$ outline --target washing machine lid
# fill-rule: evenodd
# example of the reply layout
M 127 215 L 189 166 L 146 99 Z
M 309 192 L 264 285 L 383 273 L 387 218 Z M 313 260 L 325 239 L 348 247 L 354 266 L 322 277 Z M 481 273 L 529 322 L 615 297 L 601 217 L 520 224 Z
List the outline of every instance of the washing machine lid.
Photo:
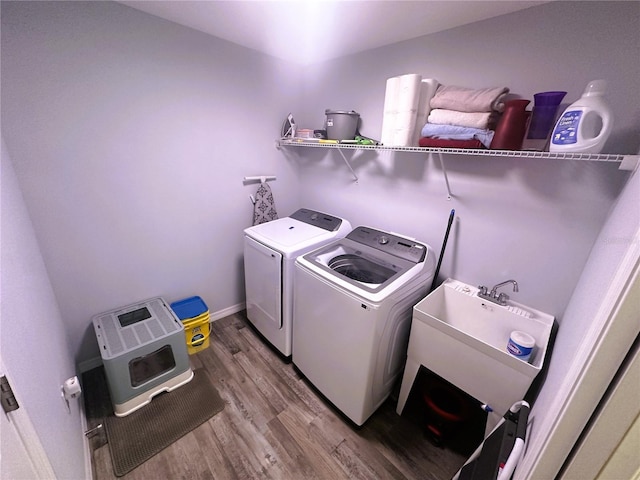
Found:
M 413 275 L 423 272 L 427 275 L 433 268 L 431 260 L 426 266 L 425 258 L 432 260 L 433 254 L 429 255 L 429 246 L 401 236 L 366 227 L 357 227 L 344 238 L 336 240 L 305 255 L 298 259 L 298 263 L 319 273 L 326 278 L 352 290 L 357 289 L 371 293 L 377 293 L 388 287 L 412 271 Z
M 300 253 L 344 236 L 351 228 L 349 222 L 338 217 L 307 209 L 300 209 L 289 217 L 282 218 L 247 228 L 245 234 L 259 242 L 282 253 L 288 257 L 295 256 Z

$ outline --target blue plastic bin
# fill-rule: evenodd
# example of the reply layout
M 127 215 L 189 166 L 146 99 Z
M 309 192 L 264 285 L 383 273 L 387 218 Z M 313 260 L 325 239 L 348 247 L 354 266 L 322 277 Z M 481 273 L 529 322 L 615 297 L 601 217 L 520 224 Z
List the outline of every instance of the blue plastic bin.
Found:
M 171 308 L 181 321 L 184 327 L 185 337 L 189 356 L 209 347 L 209 338 L 211 331 L 210 317 L 207 305 L 200 297 L 194 296 L 175 302 L 170 305 Z
M 198 316 L 208 311 L 208 308 L 205 302 L 198 296 L 194 296 L 170 304 L 171 309 L 174 311 L 180 320 L 187 320 Z

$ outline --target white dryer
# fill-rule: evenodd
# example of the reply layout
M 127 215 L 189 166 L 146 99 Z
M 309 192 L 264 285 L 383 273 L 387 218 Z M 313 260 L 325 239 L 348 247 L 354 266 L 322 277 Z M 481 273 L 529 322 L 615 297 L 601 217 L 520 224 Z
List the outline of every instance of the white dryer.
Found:
M 290 216 L 250 227 L 245 230 L 244 259 L 247 317 L 260 333 L 278 350 L 286 357 L 291 356 L 291 343 L 293 311 L 293 282 L 294 264 L 296 257 L 344 236 L 352 229 L 348 220 L 308 209 L 299 209 Z
M 293 339 L 292 361 L 314 386 L 341 411 L 357 425 L 362 425 L 384 401 L 389 395 L 404 365 L 411 322 L 413 306 L 428 293 L 435 269 L 435 255 L 430 246 L 401 236 L 367 227 L 358 227 L 344 237 L 298 258 L 295 271 L 294 314 L 295 319 Z

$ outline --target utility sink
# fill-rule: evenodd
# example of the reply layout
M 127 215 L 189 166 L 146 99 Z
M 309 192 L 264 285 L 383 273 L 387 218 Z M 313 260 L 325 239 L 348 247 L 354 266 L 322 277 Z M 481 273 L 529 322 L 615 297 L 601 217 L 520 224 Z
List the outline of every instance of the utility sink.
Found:
M 418 368 L 422 365 L 490 407 L 501 417 L 515 401 L 522 400 L 529 387 L 542 368 L 547 350 L 555 317 L 512 301 L 503 306 L 478 297 L 478 288 L 452 279 L 447 279 L 444 283 L 415 306 L 407 354 L 407 361 L 397 411 L 401 413 Z M 526 332 L 535 339 L 535 346 L 528 363 L 508 353 L 507 346 L 510 335 L 515 330 Z

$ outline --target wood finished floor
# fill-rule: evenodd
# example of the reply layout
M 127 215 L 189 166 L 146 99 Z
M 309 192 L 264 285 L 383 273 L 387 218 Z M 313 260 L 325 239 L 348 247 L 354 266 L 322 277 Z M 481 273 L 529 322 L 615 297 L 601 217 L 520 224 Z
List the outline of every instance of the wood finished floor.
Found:
M 350 423 L 313 389 L 291 363 L 287 363 L 260 338 L 242 312 L 214 322 L 209 348 L 189 357 L 193 368 L 203 368 L 225 402 L 224 410 L 122 478 L 127 480 L 148 479 L 331 479 L 406 479 L 439 480 L 450 479 L 465 461 L 466 457 L 451 450 L 434 446 L 415 417 L 395 414 L 396 401 L 393 395 L 360 429 Z M 84 374 L 83 381 L 88 428 L 94 427 L 112 412 L 104 379 L 104 370 L 100 367 Z M 93 478 L 97 480 L 115 479 L 103 427 L 91 438 Z

